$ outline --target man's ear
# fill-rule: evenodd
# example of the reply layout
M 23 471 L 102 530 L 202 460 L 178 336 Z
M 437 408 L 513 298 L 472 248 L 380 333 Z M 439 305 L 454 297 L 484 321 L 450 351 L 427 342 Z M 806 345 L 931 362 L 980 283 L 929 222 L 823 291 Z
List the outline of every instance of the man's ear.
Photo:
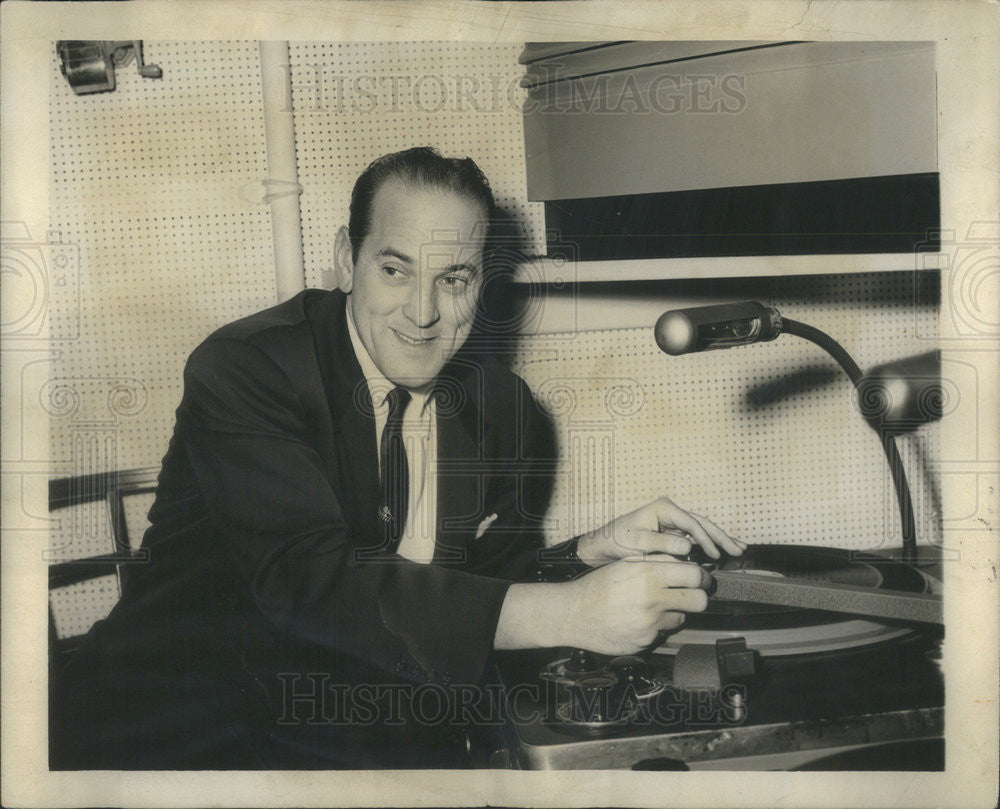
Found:
M 347 295 L 351 292 L 353 285 L 354 264 L 352 254 L 352 248 L 348 230 L 346 226 L 341 226 L 335 237 L 334 254 L 334 262 L 335 276 L 338 288 Z

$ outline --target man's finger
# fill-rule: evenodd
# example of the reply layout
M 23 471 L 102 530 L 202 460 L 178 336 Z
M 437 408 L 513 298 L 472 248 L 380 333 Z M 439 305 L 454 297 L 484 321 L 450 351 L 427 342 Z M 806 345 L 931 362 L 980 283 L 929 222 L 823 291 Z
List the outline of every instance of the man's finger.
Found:
M 664 612 L 657 624 L 657 628 L 662 631 L 670 631 L 678 628 L 683 625 L 686 615 L 682 612 L 672 612 Z
M 668 524 L 685 531 L 712 558 L 718 559 L 721 555 L 714 541 L 701 523 L 694 516 L 672 503 L 668 515 Z
M 657 556 L 651 555 L 644 559 L 655 567 L 650 568 L 650 574 L 656 576 L 656 582 L 660 588 L 704 588 L 709 586 L 712 581 L 710 574 L 698 565 L 693 563 L 680 561 L 670 556 L 664 555 Z
M 705 590 L 694 588 L 686 589 L 672 589 L 665 591 L 663 602 L 663 609 L 668 612 L 672 611 L 689 612 L 701 612 L 706 609 L 708 602 L 708 597 Z
M 614 562 L 609 566 L 619 566 L 623 570 L 628 569 L 631 575 L 654 577 L 653 586 L 664 588 L 707 588 L 712 584 L 713 580 L 710 574 L 696 563 L 682 561 L 670 555 L 662 553 L 628 557 Z
M 691 551 L 692 542 L 686 535 L 675 531 L 668 531 L 662 532 L 644 529 L 633 529 L 615 536 L 615 543 L 625 555 L 634 556 L 645 554 L 668 554 L 684 557 Z
M 733 555 L 741 555 L 742 549 L 726 533 L 709 521 L 705 520 L 711 530 L 704 525 L 697 516 L 686 511 L 668 499 L 664 498 L 659 502 L 663 511 L 658 516 L 661 526 L 678 528 L 686 532 L 710 557 L 718 559 L 721 555 L 718 549 L 720 546 Z
M 741 555 L 748 545 L 729 535 L 717 525 L 709 519 L 693 512 L 688 513 L 694 518 L 712 538 L 716 544 L 724 548 L 730 555 Z

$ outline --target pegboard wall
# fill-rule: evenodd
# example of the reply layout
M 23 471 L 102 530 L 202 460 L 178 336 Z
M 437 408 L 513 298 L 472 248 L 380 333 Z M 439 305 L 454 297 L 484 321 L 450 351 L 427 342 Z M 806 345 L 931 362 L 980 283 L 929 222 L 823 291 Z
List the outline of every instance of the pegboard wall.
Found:
M 301 199 L 303 243 L 307 286 L 332 288 L 333 243 L 338 227 L 347 223 L 351 189 L 356 178 L 371 161 L 385 154 L 415 146 L 433 146 L 446 156 L 472 157 L 489 179 L 499 206 L 523 226 L 527 243 L 535 252 L 544 250 L 544 205 L 526 201 L 524 144 L 521 106 L 525 95 L 518 85 L 524 69 L 518 63 L 520 43 L 401 42 L 397 43 L 336 43 L 291 43 L 290 54 L 299 181 L 304 189 Z
M 895 495 L 878 438 L 859 414 L 851 382 L 827 354 L 809 342 L 787 335 L 767 344 L 675 357 L 666 356 L 654 343 L 652 321 L 639 328 L 541 335 L 525 340 L 515 366 L 556 421 L 562 462 L 546 531 L 550 541 L 558 541 L 601 525 L 662 495 L 707 516 L 745 541 L 822 545 L 864 549 L 901 544 Z M 821 328 L 843 344 L 863 368 L 933 349 L 937 314 L 933 301 L 915 305 L 912 273 L 776 278 L 764 302 L 776 306 L 783 315 Z M 938 430 L 934 424 L 898 441 L 913 493 L 919 542 L 940 542 L 939 498 L 928 470 L 938 458 Z M 944 408 L 948 418 L 962 418 L 953 410 L 965 406 L 946 387 Z
M 258 46 L 253 42 L 145 43 L 145 60 L 162 66 L 162 80 L 141 79 L 133 64 L 119 68 L 116 91 L 76 97 L 65 80 L 53 55 L 50 95 L 51 182 L 50 199 L 52 228 L 78 251 L 79 305 L 52 312 L 53 363 L 42 401 L 51 414 L 52 459 L 72 474 L 157 465 L 165 452 L 179 398 L 183 363 L 193 347 L 219 325 L 275 302 L 270 218 L 266 207 L 245 200 L 245 187 L 266 176 Z
M 78 636 L 86 633 L 94 622 L 106 616 L 120 596 L 119 584 L 116 575 L 107 575 L 72 585 L 55 589 L 50 592 L 50 607 L 57 637 L 62 638 Z
M 166 450 L 180 396 L 183 364 L 189 352 L 217 326 L 274 303 L 275 289 L 270 217 L 266 207 L 252 201 L 251 184 L 266 177 L 259 57 L 257 42 L 144 42 L 145 59 L 163 68 L 163 80 L 142 79 L 133 64 L 118 68 L 115 92 L 76 96 L 60 73 L 52 42 L 50 97 L 50 237 L 71 260 L 67 275 L 74 294 L 53 299 L 51 314 L 52 361 L 39 380 L 38 398 L 50 414 L 51 459 L 60 476 L 158 465 Z M 118 598 L 117 581 L 111 577 L 55 591 L 51 603 L 59 634 L 75 634 L 106 613 Z M 84 520 L 63 512 L 54 516 L 50 547 L 53 562 L 109 552 L 111 539 L 94 521 L 103 504 L 96 504 Z

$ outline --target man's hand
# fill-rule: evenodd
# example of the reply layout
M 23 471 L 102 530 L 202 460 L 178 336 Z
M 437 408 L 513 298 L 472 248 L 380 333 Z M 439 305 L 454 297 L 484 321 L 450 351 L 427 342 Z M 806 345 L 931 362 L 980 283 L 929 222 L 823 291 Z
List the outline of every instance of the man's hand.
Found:
M 660 632 L 678 628 L 684 621 L 684 613 L 704 611 L 708 598 L 705 589 L 711 581 L 709 574 L 694 563 L 681 562 L 663 554 L 651 557 L 623 559 L 603 567 L 564 585 L 569 591 L 570 610 L 566 628 L 570 644 L 599 653 L 612 655 L 633 654 L 647 647 L 655 641 Z
M 545 648 L 559 646 L 576 646 L 600 653 L 616 655 L 636 653 L 653 643 L 660 632 L 675 629 L 683 623 L 684 613 L 703 611 L 708 603 L 706 589 L 712 578 L 696 564 L 674 558 L 687 555 L 696 543 L 712 558 L 720 558 L 720 550 L 740 556 L 747 545 L 730 537 L 707 518 L 686 511 L 664 497 L 579 538 L 577 554 L 584 563 L 598 568 L 570 582 L 555 584 L 512 584 L 508 590 L 500 614 L 494 640 L 496 649 Z
M 677 628 L 684 622 L 684 613 L 703 611 L 708 603 L 705 588 L 712 582 L 709 574 L 696 564 L 679 561 L 668 555 L 621 559 L 569 582 L 554 584 L 514 584 L 509 588 L 501 610 L 494 641 L 496 649 L 543 648 L 561 646 L 573 646 L 608 655 L 634 654 L 650 646 L 661 632 Z
M 617 519 L 581 537 L 578 546 L 578 557 L 585 563 L 593 567 L 629 557 L 639 557 L 655 554 L 688 555 L 693 543 L 697 543 L 711 558 L 720 558 L 719 547 L 732 555 L 740 555 L 747 545 L 731 537 L 705 517 L 686 511 L 664 497 Z

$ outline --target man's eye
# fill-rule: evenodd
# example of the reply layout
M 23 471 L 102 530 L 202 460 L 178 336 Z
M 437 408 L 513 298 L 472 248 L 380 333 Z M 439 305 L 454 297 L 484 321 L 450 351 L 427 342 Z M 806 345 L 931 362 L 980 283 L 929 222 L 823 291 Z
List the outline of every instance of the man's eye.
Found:
M 469 281 L 465 276 L 450 275 L 442 277 L 441 282 L 447 287 L 457 291 L 464 290 L 469 285 Z
M 403 273 L 402 270 L 397 267 L 390 265 L 386 265 L 382 267 L 383 273 L 387 276 L 391 278 L 395 278 L 402 277 Z

